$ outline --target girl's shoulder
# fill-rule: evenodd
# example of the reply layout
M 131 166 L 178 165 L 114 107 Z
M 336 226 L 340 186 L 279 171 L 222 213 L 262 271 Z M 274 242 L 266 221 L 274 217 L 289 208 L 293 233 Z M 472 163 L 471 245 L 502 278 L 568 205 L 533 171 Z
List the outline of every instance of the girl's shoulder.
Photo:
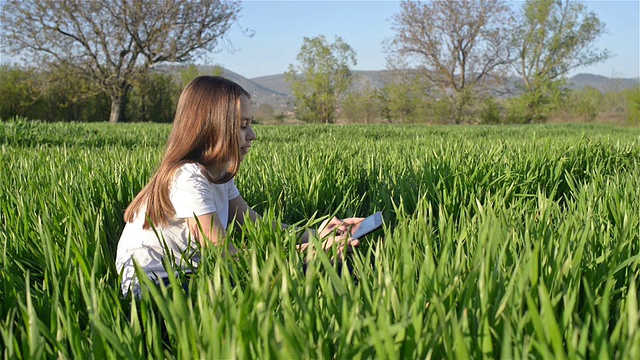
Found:
M 203 174 L 203 167 L 201 164 L 193 162 L 187 162 L 180 165 L 176 168 L 176 174 L 180 173 L 181 172 L 189 174 Z
M 173 184 L 180 183 L 198 183 L 217 188 L 220 187 L 222 188 L 235 187 L 234 179 L 231 179 L 225 183 L 215 183 L 211 176 L 204 166 L 198 163 L 190 162 L 179 165 L 176 170 L 173 177 Z
M 204 172 L 205 171 L 202 165 L 198 163 L 189 162 L 182 164 L 176 168 L 173 177 L 173 182 L 187 181 L 192 180 L 208 180 Z

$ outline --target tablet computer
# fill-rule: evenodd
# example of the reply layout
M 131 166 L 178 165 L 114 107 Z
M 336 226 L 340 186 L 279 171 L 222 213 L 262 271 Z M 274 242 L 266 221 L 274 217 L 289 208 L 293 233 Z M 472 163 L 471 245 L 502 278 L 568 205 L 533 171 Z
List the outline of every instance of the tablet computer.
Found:
M 382 226 L 383 222 L 381 212 L 376 212 L 366 218 L 358 224 L 356 231 L 351 234 L 351 238 L 356 239 L 360 239 L 365 236 L 369 234 Z

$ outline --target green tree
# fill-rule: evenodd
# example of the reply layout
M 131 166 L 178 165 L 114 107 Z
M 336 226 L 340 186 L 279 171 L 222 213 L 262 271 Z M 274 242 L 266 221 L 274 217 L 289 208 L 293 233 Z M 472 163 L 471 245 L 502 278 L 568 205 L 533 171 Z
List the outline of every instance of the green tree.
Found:
M 194 64 L 189 64 L 188 66 L 180 71 L 181 88 L 183 89 L 185 88 L 187 84 L 200 75 L 201 75 L 196 65 Z
M 381 116 L 379 92 L 368 84 L 365 88 L 359 91 L 353 91 L 344 96 L 344 97 L 340 104 L 341 108 L 341 116 L 348 121 L 370 123 Z
M 504 0 L 463 0 L 459 1 L 432 1 L 428 2 L 408 1 L 401 1 L 401 11 L 393 16 L 393 28 L 395 35 L 386 49 L 391 53 L 390 66 L 399 69 L 415 68 L 417 75 L 429 82 L 439 90 L 440 96 L 449 103 L 451 121 L 458 123 L 463 121 L 464 109 L 475 96 L 474 92 L 482 92 L 490 87 L 501 78 L 502 73 L 507 70 L 510 59 L 508 35 L 512 17 L 511 9 Z
M 300 120 L 312 122 L 334 123 L 338 105 L 340 99 L 352 82 L 352 78 L 349 64 L 356 65 L 355 52 L 341 37 L 336 37 L 333 43 L 328 43 L 325 36 L 321 35 L 313 38 L 304 37 L 302 46 L 297 56 L 298 66 L 290 65 L 289 71 L 285 73 L 286 79 L 290 84 L 295 101 L 295 113 Z
M 109 99 L 100 89 L 96 84 L 78 75 L 73 67 L 63 65 L 59 66 L 49 66 L 45 69 L 38 71 L 41 78 L 40 87 L 46 102 L 46 109 L 38 119 L 49 121 L 71 121 L 82 122 L 103 121 L 109 114 L 110 108 Z
M 224 68 L 220 65 L 215 65 L 211 71 L 211 74 L 209 75 L 216 76 L 222 76 L 224 72 Z
M 0 95 L 0 119 L 5 120 L 17 116 L 32 118 L 39 116 L 37 110 L 42 104 L 42 99 L 41 92 L 36 88 L 35 81 L 38 78 L 34 69 L 24 68 L 16 66 L 4 65 L 0 65 Z
M 187 0 L 155 0 L 147 1 L 125 0 L 38 0 L 34 1 L 6 0 L 3 4 L 0 19 L 3 35 L 14 52 L 23 54 L 26 61 L 40 64 L 52 62 L 73 68 L 79 76 L 99 86 L 101 91 L 107 95 L 111 102 L 109 121 L 116 122 L 122 120 L 125 102 L 133 82 L 155 64 L 166 62 L 180 63 L 190 61 L 196 56 L 215 49 L 219 39 L 227 32 L 242 7 L 239 2 L 208 0 L 194 2 Z
M 171 75 L 154 72 L 149 72 L 136 81 L 134 85 L 133 90 L 130 94 L 130 98 L 127 102 L 127 119 L 132 121 L 151 122 L 161 122 L 165 123 L 172 122 L 175 114 L 176 104 L 180 94 L 181 88 L 176 83 Z
M 263 103 L 256 107 L 256 109 L 254 115 L 258 120 L 265 120 L 274 117 L 275 113 L 274 109 L 273 108 L 270 104 Z
M 582 89 L 574 91 L 570 95 L 568 104 L 565 108 L 570 111 L 573 116 L 583 119 L 584 121 L 591 122 L 596 120 L 601 110 L 603 103 L 603 94 L 598 90 L 589 86 L 587 86 Z
M 610 56 L 606 50 L 599 50 L 592 47 L 594 41 L 604 33 L 606 27 L 593 12 L 588 12 L 584 2 L 565 0 L 527 0 L 522 7 L 517 26 L 513 32 L 513 45 L 516 51 L 515 70 L 522 79 L 524 89 L 523 100 L 525 104 L 524 114 L 525 122 L 544 121 L 550 110 L 549 107 L 558 102 L 554 97 L 562 93 L 558 89 L 562 87 L 566 74 L 571 70 L 603 61 Z
M 402 123 L 415 122 L 425 118 L 427 105 L 424 99 L 428 91 L 422 87 L 421 81 L 414 77 L 404 77 L 396 76 L 379 91 L 383 117 L 389 122 L 398 122 Z
M 72 70 L 63 66 L 40 69 L 3 65 L 0 69 L 0 118 L 5 119 L 17 116 L 50 122 L 57 121 L 76 121 L 87 122 L 105 118 L 109 113 L 109 102 L 107 97 L 99 92 L 94 84 L 81 78 L 77 78 Z
M 480 112 L 480 122 L 483 124 L 499 124 L 501 121 L 501 117 L 500 108 L 496 100 L 492 97 L 488 97 L 483 103 Z
M 626 90 L 625 93 L 628 103 L 628 120 L 629 124 L 634 125 L 640 125 L 640 87 L 637 87 L 633 89 Z

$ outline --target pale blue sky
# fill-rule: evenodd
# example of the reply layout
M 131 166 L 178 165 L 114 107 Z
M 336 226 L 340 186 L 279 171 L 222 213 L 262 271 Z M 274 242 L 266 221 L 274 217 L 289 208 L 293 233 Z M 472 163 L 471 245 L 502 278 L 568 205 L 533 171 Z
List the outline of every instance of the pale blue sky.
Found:
M 341 36 L 357 53 L 356 70 L 383 70 L 386 66 L 386 55 L 383 50 L 382 42 L 394 35 L 390 18 L 401 9 L 398 1 L 244 1 L 240 19 L 227 36 L 237 50 L 232 53 L 226 50 L 211 55 L 206 61 L 217 64 L 248 78 L 277 74 L 287 71 L 289 64 L 296 63 L 296 56 L 302 44 L 303 37 L 325 36 L 332 42 L 335 36 Z M 597 41 L 597 48 L 608 48 L 614 56 L 602 64 L 578 69 L 569 75 L 585 72 L 611 77 L 640 77 L 640 0 L 612 1 L 586 1 L 588 9 L 596 13 L 609 31 Z M 254 37 L 248 37 L 242 33 L 242 28 L 249 28 L 255 32 Z

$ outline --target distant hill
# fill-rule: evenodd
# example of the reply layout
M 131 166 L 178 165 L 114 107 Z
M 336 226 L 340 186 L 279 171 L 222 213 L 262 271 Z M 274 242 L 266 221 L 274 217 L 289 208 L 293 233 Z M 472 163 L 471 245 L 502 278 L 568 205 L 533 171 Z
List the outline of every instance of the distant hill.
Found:
M 633 79 L 631 78 L 609 78 L 604 76 L 591 74 L 580 73 L 568 79 L 567 84 L 571 90 L 581 89 L 588 86 L 596 89 L 604 93 L 609 92 L 615 92 L 640 86 L 640 78 Z
M 291 97 L 289 93 L 290 91 L 288 87 L 284 88 L 280 87 L 272 87 L 254 79 L 248 79 L 238 74 L 225 69 L 224 68 L 222 76 L 223 76 L 237 83 L 250 93 L 252 97 L 252 101 L 256 104 L 268 104 L 272 106 L 277 110 L 280 109 L 284 110 L 289 106 Z M 284 76 L 282 75 L 282 80 L 284 83 Z
M 287 93 L 289 91 L 288 87 L 284 88 L 286 92 L 278 91 L 276 87 L 272 88 L 254 80 L 255 79 L 249 79 L 227 69 L 223 69 L 222 76 L 239 84 L 252 95 L 252 101 L 257 104 L 269 104 L 276 109 L 286 109 L 290 101 L 290 95 Z M 154 68 L 154 70 L 170 74 L 179 79 L 181 71 L 187 68 L 188 65 L 162 65 Z M 197 67 L 200 74 L 212 74 L 218 69 L 216 66 L 198 65 Z M 281 81 L 286 84 L 284 80 L 284 76 L 277 75 L 276 77 L 282 77 Z
M 287 83 L 283 74 L 278 75 L 272 75 L 253 78 L 251 80 L 257 84 L 267 89 L 270 89 L 275 92 L 281 94 L 285 96 L 291 96 L 291 90 L 289 84 Z
M 252 96 L 252 101 L 256 104 L 269 104 L 277 111 L 291 110 L 292 96 L 290 86 L 286 81 L 284 74 L 269 75 L 249 79 L 223 68 L 223 75 L 231 80 L 236 82 L 245 88 Z M 603 76 L 591 74 L 577 74 L 567 80 L 567 87 L 573 90 L 578 90 L 588 86 L 597 89 L 603 93 L 623 90 L 640 86 L 640 78 L 610 78 Z M 351 89 L 356 91 L 368 87 L 376 89 L 384 86 L 389 80 L 389 71 L 384 69 L 379 71 L 353 71 L 354 81 Z M 165 65 L 156 69 L 179 76 L 181 70 L 185 69 L 187 65 L 175 65 L 169 66 Z M 197 66 L 200 74 L 212 74 L 215 70 L 216 66 Z M 514 84 L 518 82 L 514 79 Z

